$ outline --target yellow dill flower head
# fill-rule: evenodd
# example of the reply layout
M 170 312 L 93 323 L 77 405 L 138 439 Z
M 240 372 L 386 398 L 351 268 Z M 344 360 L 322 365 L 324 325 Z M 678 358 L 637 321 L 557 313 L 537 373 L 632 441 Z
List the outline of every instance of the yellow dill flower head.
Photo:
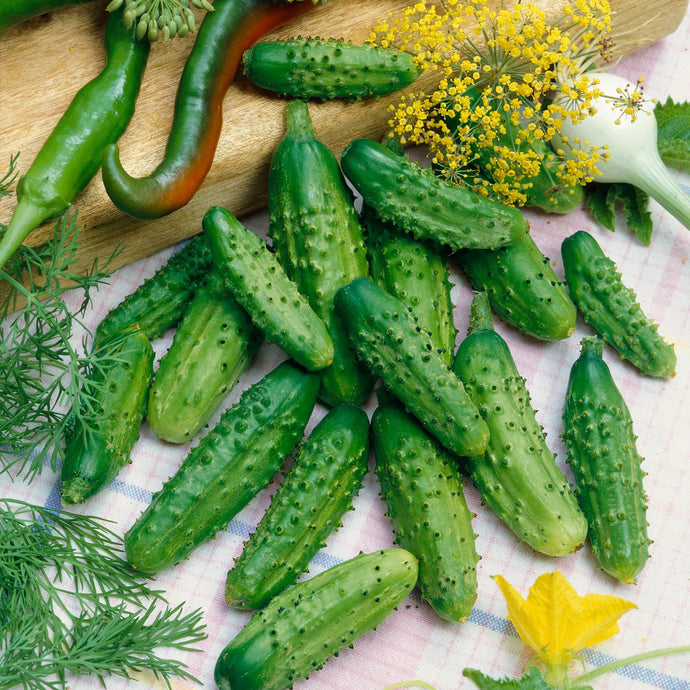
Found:
M 547 144 L 556 137 L 564 120 L 585 117 L 596 94 L 596 84 L 583 74 L 595 58 L 605 52 L 606 35 L 610 30 L 610 7 L 603 0 L 573 0 L 556 23 L 549 24 L 544 11 L 531 2 L 517 2 L 510 7 L 487 0 L 446 0 L 440 9 L 423 0 L 406 7 L 399 17 L 387 16 L 373 30 L 370 42 L 411 52 L 421 70 L 439 72 L 439 84 L 435 92 L 407 94 L 391 110 L 390 129 L 406 143 L 426 145 L 439 174 L 514 205 L 523 205 L 538 166 L 549 165 L 548 176 L 558 185 L 583 185 L 596 171 L 597 154 L 579 161 L 579 166 L 557 161 Z M 551 100 L 560 93 L 558 102 Z M 501 146 L 499 157 L 495 147 Z
M 590 593 L 581 598 L 560 571 L 555 571 L 540 576 L 530 589 L 526 600 L 500 575 L 494 577 L 506 601 L 509 619 L 515 627 L 521 639 L 533 649 L 546 669 L 545 678 L 547 683 L 562 686 L 569 666 L 581 650 L 608 639 L 619 632 L 618 619 L 629 610 L 636 608 L 635 604 L 615 596 Z

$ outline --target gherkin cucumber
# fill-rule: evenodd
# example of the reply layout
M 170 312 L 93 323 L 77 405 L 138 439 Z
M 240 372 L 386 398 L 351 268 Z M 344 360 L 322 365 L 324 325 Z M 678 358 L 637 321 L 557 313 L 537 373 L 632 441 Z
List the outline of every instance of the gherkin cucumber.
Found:
M 581 353 L 571 369 L 563 416 L 564 426 L 563 438 L 568 450 L 568 460 L 576 480 L 578 500 L 589 523 L 589 539 L 593 553 L 600 567 L 607 573 L 625 583 L 633 583 L 649 558 L 649 539 L 647 535 L 646 498 L 643 483 L 642 459 L 638 452 L 630 412 L 602 357 L 603 341 L 598 338 L 584 338 L 581 343 Z
M 74 424 L 67 434 L 63 464 L 61 470 L 61 492 L 63 504 L 82 503 L 95 494 L 116 476 L 120 469 L 130 461 L 130 453 L 139 436 L 141 422 L 145 414 L 150 383 L 153 375 L 154 351 L 147 336 L 140 330 L 130 329 L 104 345 L 96 353 L 95 357 L 112 358 L 112 365 L 96 368 L 80 394 L 79 404 L 86 404 L 98 410 L 99 419 L 95 421 L 95 428 L 85 430 L 81 423 Z M 96 390 L 91 390 L 92 384 L 97 384 Z
M 360 138 L 349 143 L 342 152 L 341 165 L 345 175 L 361 195 L 364 201 L 374 209 L 381 218 L 418 239 L 430 239 L 456 250 L 466 248 L 486 248 L 493 249 L 512 243 L 529 228 L 520 210 L 482 196 L 465 187 L 457 186 L 436 176 L 431 168 L 422 168 L 415 162 L 404 156 L 397 155 L 381 144 L 370 139 Z
M 551 556 L 564 556 L 581 548 L 587 533 L 587 523 L 568 481 L 556 464 L 554 455 L 546 444 L 543 430 L 536 418 L 524 380 L 519 374 L 507 344 L 493 328 L 486 293 L 480 293 L 473 299 L 469 335 L 460 343 L 453 367 L 464 382 L 468 394 L 478 408 L 490 431 L 488 447 L 483 455 L 465 458 L 466 467 L 485 504 L 524 542 L 539 552 Z
M 293 99 L 285 108 L 287 129 L 272 158 L 268 183 L 269 205 L 269 232 L 278 258 L 313 308 L 326 324 L 334 345 L 335 354 L 332 365 L 322 371 L 321 400 L 331 405 L 347 402 L 359 404 L 371 394 L 375 380 L 365 366 L 357 360 L 340 318 L 334 311 L 334 296 L 339 287 L 347 284 L 357 277 L 368 275 L 368 264 L 362 229 L 359 223 L 352 195 L 344 180 L 336 159 L 331 152 L 316 136 L 306 103 Z
M 176 325 L 182 318 L 198 286 L 213 265 L 213 259 L 204 236 L 196 236 L 170 257 L 164 265 L 151 277 L 147 279 L 107 314 L 97 327 L 94 338 L 96 347 L 132 327 L 136 326 L 152 340 L 161 336 L 167 329 Z
M 372 418 L 373 440 L 376 458 L 376 471 L 388 514 L 393 524 L 397 544 L 413 553 L 419 561 L 418 585 L 422 595 L 441 618 L 457 622 L 464 621 L 469 617 L 477 597 L 477 555 L 472 521 L 473 515 L 467 505 L 456 459 L 452 457 L 397 403 L 390 403 L 376 409 Z
M 575 330 L 577 311 L 564 282 L 559 279 L 550 264 L 549 259 L 542 254 L 530 233 L 526 232 L 512 244 L 495 250 L 464 250 L 456 253 L 458 264 L 475 291 L 485 291 L 495 312 L 507 323 L 524 333 L 540 339 L 552 341 L 564 339 L 570 336 Z
M 391 48 L 384 48 L 367 44 L 359 45 L 340 39 L 325 39 L 314 37 L 298 37 L 285 40 L 262 41 L 245 51 L 243 58 L 244 72 L 251 82 L 258 86 L 292 98 L 304 99 L 317 98 L 325 100 L 339 98 L 353 99 L 380 96 L 402 89 L 412 83 L 419 75 L 420 71 L 410 54 Z
M 216 662 L 214 677 L 219 690 L 280 690 L 292 688 L 295 682 L 317 670 L 343 647 L 351 646 L 357 638 L 376 627 L 409 595 L 416 583 L 418 570 L 417 561 L 413 555 L 401 548 L 391 548 L 371 553 L 363 553 L 287 589 L 272 599 L 266 607 L 255 612 L 248 623 L 223 651 Z
M 266 335 L 268 341 L 277 344 L 298 363 L 310 371 L 322 369 L 332 363 L 334 354 L 333 343 L 324 323 L 285 272 L 284 268 L 262 239 L 246 228 L 228 211 L 220 207 L 211 207 L 203 217 L 202 226 L 215 262 L 233 296 L 247 310 L 253 321 Z
M 352 507 L 352 500 L 359 490 L 367 470 L 369 422 L 367 414 L 360 408 L 347 403 L 331 409 L 315 427 L 299 451 L 256 529 L 251 535 L 227 576 L 225 594 L 227 602 L 236 608 L 249 609 L 262 607 L 274 596 L 297 580 L 319 549 L 324 546 L 326 537 L 337 528 L 344 513 Z
M 429 336 L 417 323 L 401 301 L 381 288 L 370 278 L 359 278 L 339 290 L 335 298 L 336 307 L 345 323 L 358 355 L 383 381 L 395 396 L 420 420 L 427 431 L 438 439 L 444 447 L 459 455 L 475 455 L 483 453 L 489 440 L 488 428 L 465 391 L 461 380 L 448 366 L 443 355 L 437 352 Z
M 369 253 L 371 275 L 379 285 L 402 301 L 417 320 L 418 325 L 428 332 L 437 351 L 443 354 L 449 366 L 452 362 L 457 332 L 454 322 L 449 275 L 443 252 L 431 243 L 425 243 L 395 232 L 391 226 L 380 219 L 370 207 L 365 206 L 360 213 L 361 222 L 366 234 Z
M 615 264 L 603 251 L 593 236 L 585 231 L 578 231 L 563 241 L 561 248 L 566 280 L 573 299 L 583 317 L 607 343 L 617 350 L 621 357 L 629 361 L 642 373 L 654 377 L 665 378 L 674 376 L 677 359 L 673 346 L 658 333 L 658 327 L 643 311 L 633 290 L 624 284 Z
M 151 428 L 160 439 L 174 443 L 183 443 L 192 439 L 202 428 L 217 409 L 251 362 L 263 338 L 261 331 L 254 326 L 249 316 L 229 292 L 217 271 L 213 271 L 196 293 L 181 323 L 176 331 L 170 348 L 162 357 L 150 389 L 147 419 Z
M 176 473 L 153 498 L 151 503 L 125 535 L 125 549 L 127 560 L 132 567 L 144 573 L 155 573 L 174 565 L 186 558 L 200 545 L 226 527 L 231 519 L 260 491 L 268 485 L 302 437 L 316 401 L 319 383 L 318 376 L 305 371 L 289 360 L 279 365 L 262 379 L 243 392 L 238 402 L 225 412 L 216 426 L 191 450 Z

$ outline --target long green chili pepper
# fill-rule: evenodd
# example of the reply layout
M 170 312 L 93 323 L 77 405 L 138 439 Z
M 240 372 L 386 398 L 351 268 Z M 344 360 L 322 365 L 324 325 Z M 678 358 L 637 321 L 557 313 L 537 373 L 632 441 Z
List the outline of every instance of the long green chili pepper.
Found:
M 3 0 L 0 3 L 0 34 L 12 27 L 24 21 L 39 15 L 47 13 L 56 9 L 72 5 L 95 1 L 93 0 Z
M 124 28 L 121 12 L 108 16 L 105 29 L 105 47 L 107 62 L 101 73 L 79 90 L 25 174 L 21 177 L 17 186 L 18 203 L 0 243 L 0 269 L 29 234 L 43 222 L 63 212 L 98 171 L 105 146 L 119 138 L 132 117 L 149 51 L 149 42 L 136 40 L 135 29 Z
M 244 51 L 263 35 L 313 6 L 312 0 L 216 0 L 213 13 L 207 14 L 199 29 L 194 45 L 183 70 L 176 97 L 173 122 L 164 158 L 150 175 L 140 178 L 132 178 L 121 165 L 117 144 L 110 145 L 104 153 L 102 173 L 106 190 L 114 204 L 122 211 L 136 218 L 149 219 L 163 216 L 185 205 L 192 197 L 203 181 L 212 163 L 222 127 L 222 104 L 224 96 L 234 79 Z

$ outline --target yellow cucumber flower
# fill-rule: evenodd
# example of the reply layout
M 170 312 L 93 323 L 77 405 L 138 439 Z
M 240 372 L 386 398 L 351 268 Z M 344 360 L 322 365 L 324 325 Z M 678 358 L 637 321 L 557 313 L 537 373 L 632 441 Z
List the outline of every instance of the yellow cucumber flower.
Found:
M 619 632 L 618 619 L 629 610 L 636 608 L 635 604 L 615 596 L 591 593 L 581 597 L 560 572 L 554 571 L 540 576 L 530 589 L 527 599 L 523 598 L 512 585 L 499 575 L 493 577 L 506 600 L 509 620 L 513 623 L 521 639 L 534 650 L 546 670 L 544 678 L 552 687 L 559 687 L 563 685 L 567 676 L 568 667 L 581 650 L 608 639 Z

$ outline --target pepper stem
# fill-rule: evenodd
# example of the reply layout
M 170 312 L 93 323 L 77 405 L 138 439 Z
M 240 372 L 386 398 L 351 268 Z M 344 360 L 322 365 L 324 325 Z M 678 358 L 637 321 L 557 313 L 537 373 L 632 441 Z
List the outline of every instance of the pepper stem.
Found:
M 5 232 L 0 240 L 0 270 L 6 263 L 16 251 L 30 233 L 46 220 L 45 209 L 24 198 L 19 201 L 15 209 Z
M 493 320 L 487 291 L 482 291 L 475 294 L 471 303 L 468 330 L 467 335 L 480 331 L 494 331 Z

